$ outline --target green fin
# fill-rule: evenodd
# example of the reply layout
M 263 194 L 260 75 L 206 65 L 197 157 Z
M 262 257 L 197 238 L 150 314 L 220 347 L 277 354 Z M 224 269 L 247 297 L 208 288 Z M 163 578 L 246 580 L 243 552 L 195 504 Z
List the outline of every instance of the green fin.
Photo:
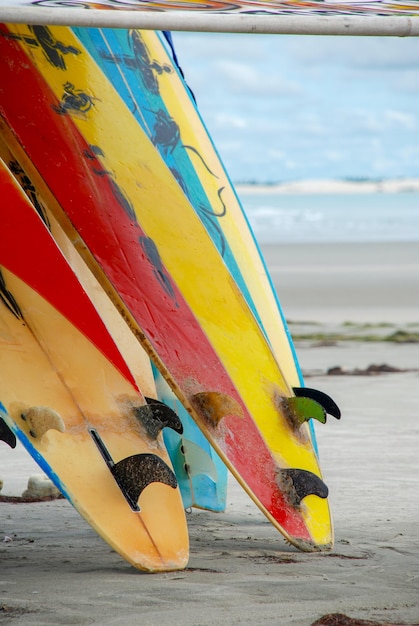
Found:
M 311 419 L 315 419 L 322 423 L 326 423 L 326 412 L 322 405 L 310 398 L 293 396 L 285 399 L 285 401 L 292 414 L 291 416 L 299 425 Z
M 337 419 L 341 419 L 341 413 L 339 408 L 332 398 L 325 393 L 321 391 L 314 389 L 306 387 L 294 387 L 293 389 L 295 396 L 309 398 L 319 403 L 325 410 L 329 414 Z

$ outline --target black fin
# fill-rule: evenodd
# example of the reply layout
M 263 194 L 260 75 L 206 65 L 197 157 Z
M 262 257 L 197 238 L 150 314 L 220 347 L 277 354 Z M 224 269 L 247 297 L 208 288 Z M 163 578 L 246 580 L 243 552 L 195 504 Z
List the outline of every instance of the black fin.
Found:
M 3 418 L 0 417 L 0 440 L 1 440 L 8 444 L 11 448 L 15 448 L 16 446 L 16 436 L 3 419 Z
M 293 506 L 298 507 L 303 499 L 309 495 L 315 495 L 321 498 L 327 498 L 329 492 L 328 488 L 322 480 L 315 474 L 309 471 L 300 469 L 290 468 L 280 470 L 278 478 L 279 485 L 289 501 Z
M 89 429 L 90 434 L 125 498 L 130 506 L 135 511 L 140 511 L 138 500 L 143 490 L 152 482 L 160 482 L 168 485 L 173 488 L 177 488 L 177 481 L 175 475 L 168 465 L 159 456 L 149 453 L 133 455 L 115 463 L 99 434 L 95 429 Z
M 332 398 L 325 393 L 321 391 L 314 389 L 306 387 L 294 387 L 293 391 L 296 396 L 309 398 L 316 401 L 325 409 L 327 413 L 331 415 L 337 419 L 341 419 L 341 413 L 339 408 Z
M 142 425 L 151 439 L 156 439 L 163 428 L 169 427 L 180 434 L 183 434 L 183 426 L 180 419 L 173 409 L 162 402 L 151 398 L 145 398 L 148 404 L 134 407 L 134 413 L 135 415 Z
M 159 457 L 153 454 L 138 454 L 126 458 L 115 464 L 111 469 L 113 475 L 125 497 L 133 510 L 140 510 L 138 504 L 138 499 L 145 488 L 150 484 L 154 482 L 164 483 L 173 488 L 177 488 L 177 481 L 175 475 L 168 465 Z

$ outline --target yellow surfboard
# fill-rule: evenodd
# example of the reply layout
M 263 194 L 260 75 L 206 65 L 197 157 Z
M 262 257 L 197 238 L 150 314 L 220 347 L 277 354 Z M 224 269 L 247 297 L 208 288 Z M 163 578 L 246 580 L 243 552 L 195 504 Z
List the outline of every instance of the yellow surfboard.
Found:
M 152 31 L 135 31 L 89 28 L 74 28 L 73 30 L 122 98 L 150 139 L 155 144 L 167 167 L 171 170 L 220 253 L 266 335 L 288 383 L 293 387 L 299 387 L 303 382 L 290 335 L 258 246 L 232 185 L 202 120 L 191 93 L 164 44 L 164 37 Z M 154 66 L 157 70 L 151 77 L 146 64 Z

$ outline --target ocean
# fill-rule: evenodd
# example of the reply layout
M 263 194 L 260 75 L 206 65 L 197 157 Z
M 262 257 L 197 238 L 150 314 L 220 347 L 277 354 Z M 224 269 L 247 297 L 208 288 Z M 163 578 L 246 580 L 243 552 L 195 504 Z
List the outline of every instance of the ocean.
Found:
M 244 191 L 239 190 L 238 194 L 248 219 L 260 244 L 288 243 L 363 242 L 388 242 L 419 241 L 419 191 L 408 191 L 392 193 L 297 193 L 293 194 Z

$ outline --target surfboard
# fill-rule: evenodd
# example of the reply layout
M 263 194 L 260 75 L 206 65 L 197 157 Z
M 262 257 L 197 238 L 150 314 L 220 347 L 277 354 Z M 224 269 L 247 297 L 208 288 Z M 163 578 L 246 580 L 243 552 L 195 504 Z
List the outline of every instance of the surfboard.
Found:
M 66 258 L 95 307 L 113 338 L 143 394 L 148 397 L 158 399 L 174 410 L 182 422 L 183 433 L 168 428 L 163 430 L 163 439 L 175 472 L 185 510 L 194 507 L 219 512 L 225 510 L 227 491 L 227 468 L 224 464 L 156 369 L 152 370 L 149 358 L 84 262 L 74 246 L 56 220 L 48 205 L 56 201 L 49 195 L 42 198 L 31 178 L 31 173 L 26 171 L 17 158 L 6 145 L 0 135 L 0 156 L 7 165 L 47 225 L 59 248 Z
M 287 324 L 260 251 L 236 194 L 203 122 L 191 91 L 184 80 L 182 71 L 172 56 L 174 52 L 171 37 L 162 37 L 156 32 L 77 28 L 73 30 L 110 81 L 158 150 L 165 163 L 172 172 L 216 246 L 264 331 L 288 381 L 296 393 L 309 393 L 307 389 L 303 391 L 304 381 Z M 166 436 L 170 454 L 177 435 L 168 432 Z M 314 449 L 318 452 L 313 423 L 309 421 Z M 340 417 L 339 408 L 328 403 L 335 417 Z M 168 54 L 165 44 L 168 39 L 171 49 Z M 151 65 L 156 69 L 154 74 L 149 71 Z
M 157 33 L 140 33 L 136 31 L 105 30 L 80 28 L 73 31 L 110 81 L 144 130 L 154 142 L 166 164 L 178 180 L 194 207 L 200 207 L 200 215 L 207 218 L 209 233 L 212 226 L 217 230 L 210 202 L 215 201 L 220 205 L 220 200 L 215 194 L 220 190 L 213 188 L 213 195 L 208 199 L 202 185 L 202 177 L 206 176 L 205 166 L 195 153 L 195 158 L 202 167 L 196 172 L 183 146 L 178 142 L 179 131 L 175 120 L 166 109 L 165 101 L 160 93 L 159 82 L 148 69 L 151 63 L 160 68 L 156 76 L 169 74 L 178 76 L 174 65 L 162 48 L 159 56 L 147 47 L 147 36 L 151 35 L 151 40 L 159 42 Z M 224 510 L 226 503 L 227 481 L 227 469 L 163 379 L 155 369 L 157 387 L 162 401 L 176 409 L 184 427 L 184 433 L 180 438 L 177 433 L 165 431 L 164 436 L 166 446 L 175 468 L 185 505 L 217 511 Z M 236 269 L 235 260 L 228 249 L 225 253 L 229 265 Z M 241 288 L 248 291 L 237 270 L 235 278 Z M 185 90 L 184 85 L 178 81 L 174 88 Z M 179 109 L 176 113 L 182 113 L 182 104 L 179 100 Z M 187 460 L 183 455 L 188 449 Z M 185 118 L 185 127 L 189 128 Z M 195 149 L 191 146 L 192 155 Z
M 158 399 L 174 410 L 181 420 L 184 432 L 181 434 L 166 428 L 163 433 L 164 441 L 175 471 L 185 508 L 193 507 L 221 513 L 226 509 L 228 482 L 228 471 L 225 465 L 174 393 L 158 369 L 154 367 L 153 369 Z
M 188 536 L 183 507 L 176 479 L 162 441 L 161 430 L 165 426 L 181 429 L 177 415 L 162 405 L 147 404 L 123 358 L 92 303 L 51 236 L 46 226 L 2 160 L 0 166 L 0 186 L 2 194 L 2 221 L 0 253 L 0 322 L 1 350 L 0 412 L 5 423 L 79 512 L 104 539 L 133 566 L 149 571 L 164 571 L 185 568 L 188 558 Z
M 304 382 L 287 324 L 256 241 L 250 228 L 247 219 L 197 108 L 192 93 L 184 81 L 181 71 L 166 50 L 163 38 L 157 33 L 105 29 L 77 28 L 73 30 L 117 91 L 140 125 L 157 148 L 162 158 L 175 177 L 224 260 L 248 304 L 264 331 L 291 387 L 303 387 Z M 317 449 L 314 431 L 312 431 L 313 444 Z M 156 69 L 150 73 L 150 66 Z
M 70 29 L 43 30 L 16 26 L 2 29 L 0 39 L 1 57 L 15 60 L 12 72 L 8 63 L 2 62 L 2 78 L 9 88 L 2 93 L 0 109 L 11 132 L 7 136 L 9 142 L 17 139 L 53 193 L 90 252 L 85 257 L 171 387 L 249 494 L 272 522 L 293 544 L 304 550 L 326 549 L 332 545 L 333 535 L 327 495 L 305 419 L 323 408 L 314 400 L 296 397 L 282 374 L 268 342 L 219 253 L 173 175 L 150 140 Z M 23 84 L 33 100 L 29 111 L 20 88 Z M 56 44 L 46 46 L 47 38 Z
M 158 150 L 161 156 L 178 181 L 207 231 L 213 240 L 254 314 L 260 323 L 290 384 L 296 389 L 305 385 L 287 324 L 261 254 L 236 194 L 203 122 L 191 91 L 185 83 L 180 69 L 171 57 L 158 33 L 104 29 L 77 28 L 73 30 L 110 81 Z M 177 434 L 167 433 L 169 452 Z M 317 450 L 314 428 L 311 422 L 313 446 Z M 150 65 L 158 70 L 153 73 L 149 72 Z

